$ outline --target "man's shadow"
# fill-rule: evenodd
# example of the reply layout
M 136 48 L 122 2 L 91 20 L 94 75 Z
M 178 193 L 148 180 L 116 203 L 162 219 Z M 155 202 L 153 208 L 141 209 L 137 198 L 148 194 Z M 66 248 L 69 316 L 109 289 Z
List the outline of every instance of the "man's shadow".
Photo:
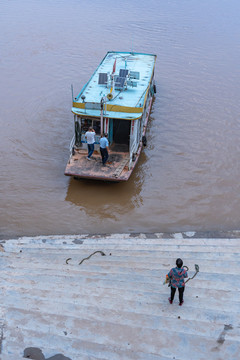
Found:
M 38 360 L 71 360 L 70 358 L 66 357 L 65 356 L 61 354 L 57 354 L 51 357 L 46 359 L 42 352 L 42 350 L 38 348 L 34 347 L 29 347 L 24 350 L 24 354 L 23 358 Z

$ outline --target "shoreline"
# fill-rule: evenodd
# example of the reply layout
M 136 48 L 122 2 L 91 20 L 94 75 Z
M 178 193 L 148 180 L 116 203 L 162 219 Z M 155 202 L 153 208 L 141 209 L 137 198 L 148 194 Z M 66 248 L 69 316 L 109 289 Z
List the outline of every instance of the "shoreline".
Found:
M 219 238 L 220 239 L 229 238 L 233 239 L 236 238 L 240 238 L 240 230 L 222 230 L 216 231 L 218 230 L 208 231 L 196 231 L 188 230 L 190 231 L 160 232 L 127 232 L 117 233 L 119 232 L 113 233 L 90 233 L 68 234 L 54 234 L 56 235 L 50 234 L 46 235 L 42 234 L 38 235 L 24 235 L 8 236 L 0 235 L 0 243 L 4 243 L 6 241 L 11 240 L 15 240 L 23 238 L 27 238 L 31 239 L 38 238 L 57 238 L 62 237 L 71 238 L 75 236 L 85 238 L 83 237 L 100 238 L 116 236 L 127 236 L 134 239 L 140 236 L 147 239 L 147 238 L 151 239 L 156 238 L 162 239 L 166 238 L 169 239 L 173 239 L 200 238 L 198 239 L 205 238 L 211 238 L 215 239 Z

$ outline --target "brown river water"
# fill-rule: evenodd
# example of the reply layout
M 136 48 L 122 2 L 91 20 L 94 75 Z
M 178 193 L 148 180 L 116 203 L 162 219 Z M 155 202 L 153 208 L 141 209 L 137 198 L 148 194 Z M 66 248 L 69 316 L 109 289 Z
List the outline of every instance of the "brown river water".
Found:
M 239 164 L 240 144 L 240 40 L 240 4 L 239 0 L 132 0 L 124 1 L 36 0 L 6 1 L 0 0 L 0 77 L 1 81 L 0 118 L 0 239 L 27 235 L 73 234 L 78 233 L 153 232 L 234 230 L 240 228 L 240 168 Z M 69 144 L 73 134 L 73 116 L 71 112 L 71 83 L 76 96 L 104 56 L 110 50 L 154 53 L 158 55 L 155 73 L 157 91 L 147 132 L 148 143 L 129 182 L 116 184 L 90 181 L 77 181 L 63 175 L 69 155 Z

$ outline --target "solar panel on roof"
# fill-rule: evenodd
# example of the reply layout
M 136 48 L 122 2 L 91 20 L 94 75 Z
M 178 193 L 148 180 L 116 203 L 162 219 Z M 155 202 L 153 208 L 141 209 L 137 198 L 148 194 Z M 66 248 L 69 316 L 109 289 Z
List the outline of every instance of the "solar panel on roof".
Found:
M 120 77 L 126 77 L 128 74 L 128 70 L 124 69 L 120 69 L 119 74 Z
M 107 73 L 99 73 L 98 85 L 99 84 L 106 85 L 107 83 L 108 78 Z
M 139 80 L 140 78 L 140 73 L 136 71 L 130 71 L 130 77 L 131 79 L 135 79 Z
M 123 89 L 124 87 L 125 82 L 126 78 L 124 77 L 116 77 L 115 82 L 115 89 Z
M 132 87 L 137 87 L 137 82 L 135 81 L 129 80 L 128 82 L 127 80 L 127 85 L 131 86 Z

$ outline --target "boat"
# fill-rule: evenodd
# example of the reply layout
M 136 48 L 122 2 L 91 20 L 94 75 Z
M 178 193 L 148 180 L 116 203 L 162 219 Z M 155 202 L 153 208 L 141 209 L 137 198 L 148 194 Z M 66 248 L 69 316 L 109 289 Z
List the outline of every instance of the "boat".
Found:
M 74 98 L 72 88 L 72 112 L 74 116 L 74 135 L 70 144 L 70 156 L 65 171 L 65 175 L 77 178 L 103 180 L 116 182 L 127 181 L 131 175 L 138 161 L 142 149 L 146 144 L 146 130 L 154 96 L 156 92 L 156 86 L 154 80 L 154 72 L 156 60 L 156 55 L 142 53 L 109 51 L 103 59 L 89 80 L 83 87 L 79 94 Z M 107 134 L 109 143 L 109 156 L 106 166 L 102 165 L 99 142 L 102 134 Z M 85 135 L 90 126 L 95 130 L 95 139 L 94 152 L 90 162 L 87 158 L 88 153 Z

